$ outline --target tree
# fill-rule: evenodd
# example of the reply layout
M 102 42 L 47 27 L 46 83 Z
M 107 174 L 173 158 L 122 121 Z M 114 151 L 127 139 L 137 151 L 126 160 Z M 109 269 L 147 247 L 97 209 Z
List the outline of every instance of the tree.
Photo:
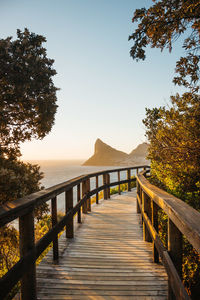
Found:
M 148 156 L 151 161 L 152 167 L 152 176 L 161 183 L 164 188 L 186 201 L 196 209 L 200 210 L 200 204 L 199 200 L 200 196 L 200 189 L 199 191 L 200 180 L 200 117 L 199 119 L 200 105 L 199 96 L 195 96 L 190 93 L 186 93 L 181 96 L 177 95 L 171 97 L 171 107 L 163 107 L 151 109 L 146 109 L 146 117 L 143 121 L 146 127 L 146 135 L 150 143 Z
M 54 117 L 57 109 L 56 100 L 56 91 L 58 90 L 54 85 L 52 78 L 57 72 L 52 68 L 54 60 L 47 58 L 46 49 L 41 45 L 47 40 L 43 36 L 30 33 L 28 29 L 24 29 L 24 33 L 17 29 L 17 39 L 12 41 L 12 37 L 0 40 L 0 151 L 0 155 L 6 155 L 6 156 L 19 154 L 19 143 L 34 138 L 42 138 L 49 133 L 54 123 Z
M 31 163 L 25 163 L 19 160 L 13 160 L 5 158 L 0 158 L 0 198 L 1 204 L 10 201 L 20 198 L 26 195 L 40 190 L 39 184 L 43 176 L 39 169 L 39 166 L 30 164 Z
M 143 121 L 146 127 L 146 134 L 150 143 L 148 157 L 151 161 L 151 182 L 180 198 L 196 209 L 200 211 L 200 121 L 200 105 L 199 96 L 190 93 L 186 93 L 182 96 L 178 95 L 171 97 L 171 106 L 167 108 L 163 107 L 150 109 L 146 109 L 146 117 Z M 200 286 L 199 274 L 200 270 L 200 256 L 184 238 L 183 241 L 183 281 L 193 299 L 198 299 Z M 159 211 L 159 234 L 163 242 L 166 246 L 167 226 L 167 219 L 165 214 Z
M 17 30 L 17 39 L 13 41 L 11 37 L 0 40 L 0 188 L 0 203 L 7 201 L 11 201 L 37 191 L 42 188 L 40 186 L 40 181 L 43 176 L 38 165 L 25 164 L 17 159 L 20 155 L 19 144 L 32 138 L 42 139 L 45 135 L 49 133 L 54 123 L 54 117 L 57 109 L 56 100 L 56 91 L 58 90 L 54 85 L 52 78 L 57 72 L 52 68 L 54 60 L 47 58 L 46 50 L 42 44 L 46 41 L 45 37 L 31 33 L 25 28 L 24 32 Z
M 30 33 L 27 28 L 23 32 L 17 29 L 17 39 L 13 41 L 11 37 L 0 40 L 0 204 L 5 202 L 14 200 L 42 189 L 40 182 L 43 176 L 39 166 L 23 162 L 19 160 L 20 152 L 20 143 L 33 138 L 41 139 L 49 133 L 54 123 L 54 117 L 57 109 L 56 100 L 56 91 L 58 90 L 54 85 L 52 78 L 57 72 L 52 68 L 54 60 L 47 58 L 46 49 L 41 45 L 47 40 L 43 36 Z M 18 247 L 18 231 L 10 225 L 0 228 L 0 260 L 1 270 L 0 275 L 3 276 L 13 265 L 18 259 L 19 254 Z M 35 215 L 39 222 L 48 211 L 48 206 L 44 204 L 35 210 Z
M 150 109 L 146 109 L 146 117 L 143 121 L 146 127 L 146 135 L 150 143 L 148 157 L 151 161 L 151 176 L 150 181 L 185 201 L 196 209 L 200 211 L 200 96 L 198 95 L 200 74 L 199 67 L 200 58 L 199 54 L 200 46 L 200 0 L 155 0 L 153 5 L 147 9 L 146 8 L 138 9 L 134 12 L 133 23 L 137 23 L 137 28 L 129 38 L 135 42 L 131 49 L 130 54 L 136 61 L 145 59 L 145 49 L 148 45 L 154 48 L 159 48 L 162 50 L 167 47 L 171 53 L 173 43 L 184 34 L 185 38 L 182 45 L 186 55 L 177 61 L 175 70 L 178 74 L 173 80 L 174 83 L 185 87 L 189 90 L 182 95 L 177 94 L 171 97 L 171 101 L 170 106 Z M 188 290 L 192 295 L 192 299 L 199 299 L 200 282 L 199 278 L 200 266 L 200 256 L 183 237 L 183 281 Z M 165 238 L 167 235 L 167 219 L 165 215 L 159 212 L 159 234 L 165 245 Z
M 173 43 L 183 34 L 187 35 L 183 42 L 183 46 L 186 56 L 180 58 L 176 65 L 176 71 L 179 75 L 174 78 L 174 83 L 184 86 L 190 90 L 181 96 L 178 94 L 171 97 L 172 108 L 163 107 L 151 109 L 147 109 L 147 114 L 144 123 L 147 129 L 146 134 L 150 142 L 149 155 L 152 165 L 152 171 L 157 175 L 157 179 L 164 184 L 167 189 L 175 191 L 177 185 L 182 194 L 198 190 L 198 186 L 200 170 L 200 146 L 199 142 L 200 132 L 200 98 L 197 92 L 199 88 L 198 84 L 200 75 L 199 70 L 200 30 L 200 0 L 162 0 L 158 1 L 154 0 L 154 4 L 147 9 L 143 8 L 135 10 L 132 21 L 137 24 L 137 28 L 128 40 L 133 40 L 134 44 L 130 52 L 131 56 L 136 60 L 145 59 L 145 48 L 149 45 L 153 48 L 159 48 L 162 50 L 167 47 L 171 52 Z M 165 175 L 168 171 L 168 176 Z
M 183 48 L 185 51 L 186 55 L 178 60 L 176 64 L 176 71 L 178 74 L 173 80 L 175 84 L 182 85 L 189 88 L 193 91 L 198 91 L 199 87 L 198 85 L 199 77 L 199 63 L 200 55 L 199 57 L 200 43 L 200 0 L 163 0 L 159 1 L 153 0 L 154 4 L 147 9 L 143 8 L 135 10 L 132 22 L 137 23 L 137 27 L 133 34 L 129 36 L 129 40 L 133 40 L 134 44 L 130 52 L 131 58 L 138 60 L 146 58 L 145 49 L 149 44 L 153 48 L 159 48 L 162 50 L 167 47 L 171 53 L 173 43 L 183 34 L 187 35 L 183 42 Z

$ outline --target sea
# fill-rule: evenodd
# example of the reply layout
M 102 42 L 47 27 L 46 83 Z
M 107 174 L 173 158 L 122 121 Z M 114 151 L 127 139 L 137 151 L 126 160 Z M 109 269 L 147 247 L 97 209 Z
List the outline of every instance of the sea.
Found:
M 51 187 L 55 185 L 66 181 L 74 178 L 81 175 L 92 173 L 104 170 L 119 168 L 119 166 L 82 166 L 84 160 L 31 160 L 30 163 L 40 165 L 41 170 L 44 174 L 44 178 L 41 181 L 42 186 L 45 188 Z M 57 203 L 58 211 L 64 212 L 65 207 L 64 198 L 64 194 L 60 194 L 62 195 L 58 196 Z M 73 190 L 73 199 L 74 205 L 77 201 L 77 193 L 76 186 Z M 112 182 L 117 181 L 117 172 L 115 173 L 111 173 L 110 180 Z M 90 180 L 91 189 L 95 188 L 95 178 Z M 120 173 L 121 178 L 122 180 L 126 178 L 126 171 Z M 99 176 L 99 185 L 103 184 L 102 183 L 102 176 Z M 134 174 L 132 172 L 131 176 Z

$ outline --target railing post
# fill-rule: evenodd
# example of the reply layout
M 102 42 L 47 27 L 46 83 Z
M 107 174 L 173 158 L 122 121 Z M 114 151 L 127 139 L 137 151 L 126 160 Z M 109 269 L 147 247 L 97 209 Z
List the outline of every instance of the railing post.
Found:
M 141 201 L 141 205 L 142 203 L 142 189 L 140 185 L 139 186 L 139 194 Z
M 178 273 L 180 277 L 181 279 L 182 277 L 182 234 L 179 230 L 170 219 L 169 217 L 168 220 L 168 248 L 169 254 Z M 174 294 L 170 285 L 170 282 L 168 282 L 168 299 L 171 300 L 175 300 L 176 298 Z
M 33 211 L 19 218 L 20 248 L 20 256 L 21 258 L 26 255 L 29 251 L 35 248 L 35 244 L 34 225 L 34 213 Z M 35 300 L 37 299 L 36 290 L 36 270 L 35 259 L 33 256 L 33 260 L 31 264 L 27 269 L 27 271 L 23 276 L 21 280 L 21 299 L 24 300 L 30 299 L 31 300 Z
M 80 200 L 80 184 L 78 184 L 77 187 L 77 204 Z M 78 223 L 81 223 L 81 207 L 80 207 L 77 214 L 77 219 Z
M 91 200 L 90 196 L 86 196 L 88 197 L 87 202 L 87 209 L 90 213 L 91 211 Z M 90 178 L 88 178 L 87 181 L 87 195 L 90 191 Z
M 65 192 L 65 201 L 66 209 L 66 213 L 71 209 L 73 209 L 73 188 L 71 188 L 71 189 Z M 73 226 L 74 228 L 73 219 L 73 215 L 71 215 L 69 220 L 66 225 L 66 237 L 69 238 L 73 238 L 74 236 L 74 230 Z
M 96 196 L 96 204 L 100 203 L 99 202 L 99 195 L 97 191 Z M 98 188 L 98 176 L 96 176 L 96 188 Z
M 151 199 L 151 207 L 152 215 L 151 222 L 152 220 L 152 225 L 155 229 L 158 234 L 158 210 L 159 208 L 157 204 Z M 153 258 L 155 263 L 158 263 L 159 261 L 159 254 L 156 248 L 155 243 L 153 240 Z
M 119 195 L 121 194 L 121 190 L 120 183 L 119 183 L 118 187 L 118 191 Z M 120 171 L 118 171 L 118 182 L 120 182 L 120 175 Z
M 131 180 L 130 182 L 131 176 L 130 177 L 131 172 L 129 168 L 127 171 L 127 180 L 129 180 L 128 183 L 128 191 L 131 191 Z
M 151 218 L 151 213 L 150 209 L 151 211 L 150 201 L 149 197 L 146 195 L 144 191 L 142 191 L 142 208 L 143 212 L 145 212 L 148 216 L 149 217 Z M 150 234 L 144 221 L 143 222 L 143 239 L 148 242 L 151 242 L 152 240 Z
M 139 194 L 142 208 L 143 211 L 143 205 L 142 202 L 143 204 L 142 195 L 142 188 L 139 184 Z M 143 215 L 141 211 L 141 221 L 143 225 Z
M 107 177 L 107 183 L 108 187 L 107 190 L 108 199 L 110 199 L 110 175 L 108 172 Z
M 52 223 L 52 227 L 56 225 L 57 223 L 57 198 L 55 197 L 51 199 L 51 213 Z M 59 256 L 58 243 L 58 237 L 56 234 L 56 236 L 53 240 L 53 260 L 58 260 Z
M 137 213 L 141 213 L 140 208 L 140 207 L 139 203 L 141 198 L 139 200 L 140 194 L 140 188 L 139 183 L 136 179 L 137 194 L 136 205 Z
M 103 174 L 103 185 L 107 185 L 107 176 L 106 175 L 108 174 Z M 108 199 L 107 188 L 108 187 L 104 188 L 104 200 L 107 200 Z
M 87 188 L 86 181 L 85 179 L 82 183 L 82 199 L 85 195 L 86 197 Z M 86 200 L 83 205 L 82 208 L 83 213 L 86 214 L 87 214 L 87 200 Z

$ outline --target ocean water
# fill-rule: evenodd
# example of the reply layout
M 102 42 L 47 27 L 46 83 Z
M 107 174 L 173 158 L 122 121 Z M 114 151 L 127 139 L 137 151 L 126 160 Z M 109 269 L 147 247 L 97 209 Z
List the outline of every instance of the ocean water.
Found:
M 120 168 L 116 166 L 115 167 L 111 166 L 82 166 L 83 160 L 44 160 L 38 161 L 34 161 L 28 161 L 34 164 L 37 164 L 41 167 L 41 171 L 44 173 L 44 177 L 41 182 L 44 187 L 47 188 L 71 179 L 78 176 L 104 170 Z M 64 211 L 64 193 L 59 196 L 57 201 L 58 211 Z M 111 173 L 110 180 L 112 182 L 117 181 L 117 173 Z M 77 194 L 76 186 L 73 190 L 73 195 L 74 205 L 77 200 L 76 194 Z M 95 188 L 95 178 L 90 180 L 91 189 Z M 120 176 L 122 180 L 126 178 L 126 172 L 121 172 Z M 102 184 L 102 176 L 99 176 L 99 185 Z M 132 170 L 131 176 L 136 173 Z
M 28 161 L 34 164 L 38 164 L 40 166 L 41 170 L 44 174 L 44 177 L 41 182 L 44 187 L 47 188 L 63 182 L 74 178 L 78 176 L 91 173 L 100 171 L 102 170 L 118 168 L 119 167 L 107 166 L 81 166 L 84 161 L 80 160 L 46 160 L 40 161 Z M 113 178 L 116 177 L 115 175 Z

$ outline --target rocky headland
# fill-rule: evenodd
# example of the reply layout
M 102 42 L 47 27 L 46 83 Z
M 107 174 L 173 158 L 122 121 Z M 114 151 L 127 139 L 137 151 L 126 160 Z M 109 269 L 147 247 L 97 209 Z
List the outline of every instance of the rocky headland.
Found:
M 148 149 L 148 144 L 146 143 L 139 144 L 130 154 L 120 151 L 108 145 L 101 140 L 97 139 L 94 146 L 94 154 L 87 160 L 83 163 L 83 165 L 88 166 L 125 166 L 130 165 L 132 166 L 149 164 L 149 162 L 146 158 Z

